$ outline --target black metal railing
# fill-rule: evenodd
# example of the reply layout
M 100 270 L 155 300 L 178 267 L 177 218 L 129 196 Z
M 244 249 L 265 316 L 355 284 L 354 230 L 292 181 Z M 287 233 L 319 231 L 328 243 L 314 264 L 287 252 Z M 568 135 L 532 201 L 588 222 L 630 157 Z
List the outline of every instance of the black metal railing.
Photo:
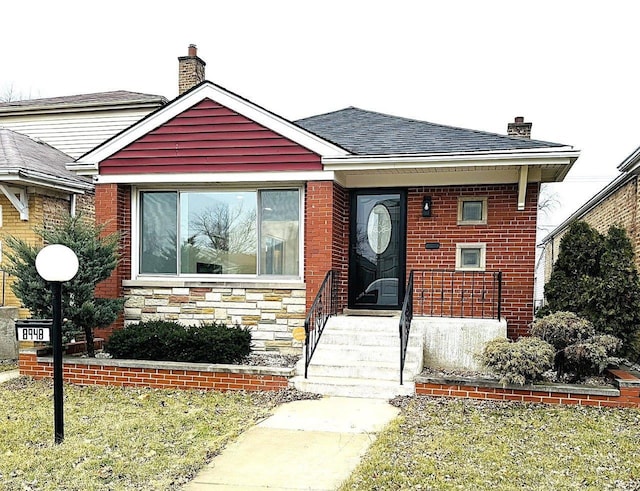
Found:
M 414 299 L 418 304 L 415 308 L 415 315 L 460 318 L 485 318 L 501 320 L 502 312 L 502 271 L 462 271 L 438 269 L 431 270 L 415 270 L 414 289 Z
M 400 385 L 403 385 L 403 374 L 410 331 L 411 323 L 413 316 L 414 277 L 414 271 L 411 271 L 407 285 L 401 313 L 399 325 L 400 345 Z
M 325 326 L 329 318 L 337 313 L 337 272 L 333 270 L 328 271 L 312 305 L 305 320 L 305 378 L 307 378 L 309 365 Z

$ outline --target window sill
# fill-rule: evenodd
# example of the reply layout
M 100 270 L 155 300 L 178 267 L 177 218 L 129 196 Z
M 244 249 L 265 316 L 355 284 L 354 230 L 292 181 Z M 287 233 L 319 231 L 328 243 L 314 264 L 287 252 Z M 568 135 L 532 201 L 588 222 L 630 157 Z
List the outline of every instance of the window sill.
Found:
M 458 221 L 457 224 L 459 226 L 470 226 L 487 225 L 487 222 L 485 221 Z
M 210 278 L 204 279 L 182 278 L 150 277 L 146 277 L 133 280 L 122 280 L 123 287 L 142 287 L 173 288 L 200 287 L 210 287 L 214 286 L 221 287 L 244 288 L 266 288 L 279 289 L 304 290 L 306 287 L 304 282 L 298 279 L 285 280 L 267 279 L 254 279 Z

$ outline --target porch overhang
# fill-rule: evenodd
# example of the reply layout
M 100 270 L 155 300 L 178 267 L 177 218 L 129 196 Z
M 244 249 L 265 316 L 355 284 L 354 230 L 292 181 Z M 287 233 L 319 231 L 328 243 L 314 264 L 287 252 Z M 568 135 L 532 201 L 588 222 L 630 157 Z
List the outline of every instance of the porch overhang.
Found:
M 518 185 L 518 209 L 524 209 L 524 200 L 527 184 L 533 182 L 561 182 L 581 153 L 569 147 L 556 148 L 512 151 L 476 152 L 449 154 L 356 156 L 326 157 L 322 160 L 325 170 L 336 172 L 336 180 L 348 188 L 430 185 L 429 186 L 513 183 Z

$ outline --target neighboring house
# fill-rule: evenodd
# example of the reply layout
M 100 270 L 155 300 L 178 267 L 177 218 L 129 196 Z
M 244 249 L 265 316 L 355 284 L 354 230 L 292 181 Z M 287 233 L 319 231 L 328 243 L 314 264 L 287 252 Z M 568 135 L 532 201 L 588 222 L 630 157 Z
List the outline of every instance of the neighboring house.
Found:
M 640 191 L 638 179 L 640 172 L 640 146 L 617 167 L 621 174 L 590 199 L 562 223 L 546 236 L 542 241 L 544 272 L 545 283 L 549 279 L 559 252 L 561 240 L 565 233 L 573 222 L 583 220 L 599 232 L 605 234 L 611 226 L 615 225 L 625 228 L 631 241 L 635 255 L 636 267 L 640 268 Z
M 370 314 L 400 310 L 410 272 L 414 270 L 414 315 L 493 317 L 498 303 L 512 338 L 526 333 L 533 316 L 537 202 L 540 183 L 561 181 L 580 154 L 570 146 L 528 139 L 530 125 L 519 118 L 509 126 L 516 136 L 506 136 L 397 117 L 352 107 L 292 122 L 204 79 L 204 64 L 191 46 L 189 56 L 180 58 L 180 75 L 198 84 L 77 160 L 70 168 L 84 175 L 93 175 L 96 185 L 96 219 L 122 235 L 123 259 L 111 278 L 99 285 L 98 295 L 127 298 L 123 320 L 98 334 L 141 320 L 166 318 L 193 325 L 209 318 L 252 327 L 255 348 L 286 351 L 298 347 L 291 330 L 301 325 L 329 269 L 339 273 L 336 288 L 339 307 Z M 502 294 L 498 294 L 497 271 L 502 272 Z
M 66 154 L 45 143 L 8 129 L 0 128 L 0 242 L 7 235 L 14 235 L 34 244 L 42 241 L 34 231 L 34 226 L 46 227 L 60 222 L 66 214 L 81 211 L 90 218 L 94 215 L 94 187 L 90 179 L 76 175 L 65 167 L 72 159 Z M 10 290 L 10 279 L 2 272 L 2 305 L 19 307 L 20 303 Z M 21 312 L 26 316 L 26 310 Z
M 1 231 L 6 234 L 17 235 L 29 240 L 38 240 L 33 226 L 48 226 L 60 221 L 63 212 L 81 210 L 86 216 L 93 217 L 94 201 L 93 185 L 90 178 L 84 178 L 66 168 L 75 159 L 165 104 L 167 99 L 160 96 L 124 91 L 106 92 L 0 103 L 0 183 L 2 187 L 1 204 Z M 20 305 L 8 287 L 7 279 L 2 280 L 4 305 L 15 306 Z
M 75 159 L 98 145 L 117 133 L 133 124 L 149 113 L 165 104 L 167 100 L 161 96 L 124 91 L 106 92 L 0 103 L 0 126 L 16 131 L 47 143 Z

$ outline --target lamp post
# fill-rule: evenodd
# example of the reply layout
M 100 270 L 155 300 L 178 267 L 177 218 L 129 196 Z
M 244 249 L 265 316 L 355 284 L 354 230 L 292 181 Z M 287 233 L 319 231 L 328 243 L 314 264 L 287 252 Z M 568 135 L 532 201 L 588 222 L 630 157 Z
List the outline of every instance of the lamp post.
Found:
M 78 259 L 73 250 L 61 244 L 53 244 L 45 247 L 38 253 L 35 263 L 38 274 L 51 284 L 52 294 L 53 320 L 52 326 L 53 352 L 54 405 L 54 432 L 56 445 L 64 441 L 63 391 L 62 337 L 62 306 L 61 287 L 63 282 L 71 280 L 77 273 L 79 264 Z

